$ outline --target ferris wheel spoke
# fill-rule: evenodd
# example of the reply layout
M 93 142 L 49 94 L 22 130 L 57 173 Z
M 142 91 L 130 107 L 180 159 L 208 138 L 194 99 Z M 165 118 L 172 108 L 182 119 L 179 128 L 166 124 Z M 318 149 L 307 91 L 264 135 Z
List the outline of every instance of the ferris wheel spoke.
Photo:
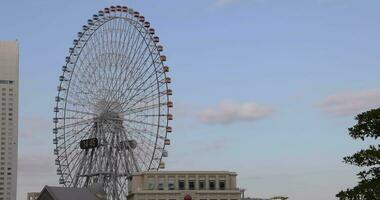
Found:
M 126 121 L 134 123 L 147 125 L 155 127 L 159 127 L 163 128 L 165 127 L 158 124 L 146 122 L 143 122 L 134 120 L 126 119 L 124 117 L 123 121 Z
M 138 98 L 140 99 L 136 101 L 133 105 L 129 105 L 129 107 L 133 107 L 140 103 L 151 103 L 151 102 L 156 100 L 160 98 L 162 96 L 166 94 L 163 94 L 158 91 L 152 90 L 154 91 L 152 91 L 148 93 L 144 94 L 145 95 Z M 128 104 L 123 106 L 123 112 L 126 112 Z M 133 100 L 138 96 L 130 97 L 133 98 L 133 99 L 130 99 L 126 102 L 133 102 Z
M 142 152 L 145 152 L 145 155 L 149 155 L 149 152 L 146 152 L 147 148 L 148 150 L 150 145 L 150 148 L 153 144 L 154 146 L 154 141 L 152 141 L 148 138 L 140 134 L 140 138 L 141 137 L 147 138 L 145 139 L 136 140 L 138 141 L 139 148 L 142 149 Z M 137 155 L 137 156 L 141 162 L 146 166 L 144 167 L 148 167 L 148 165 L 147 165 L 145 160 L 138 154 Z M 147 142 L 145 141 L 147 141 L 146 139 L 151 141 L 149 145 L 142 147 L 140 146 L 143 145 Z M 134 152 L 133 154 L 131 159 L 135 159 L 134 154 L 135 156 Z M 127 126 L 130 128 L 132 127 Z M 134 138 L 137 139 L 139 138 Z M 133 152 L 133 149 L 132 151 Z
M 113 88 L 114 90 L 116 86 L 117 88 L 118 82 L 115 82 L 113 86 Z M 123 85 L 119 85 L 118 89 L 115 91 L 120 91 L 120 87 Z M 116 98 L 114 97 L 118 94 L 116 93 L 114 93 L 113 98 Z M 143 43 L 142 41 L 140 44 L 140 47 Z M 121 74 L 120 72 L 119 77 Z M 148 47 L 144 48 L 147 49 L 147 48 Z M 133 56 L 132 59 L 133 61 Z M 124 81 L 126 80 L 125 78 Z M 132 66 L 134 66 L 133 64 Z
M 143 140 L 147 140 L 151 142 L 151 144 L 155 144 L 156 139 L 157 135 L 158 134 L 148 131 L 139 129 L 129 126 L 128 125 L 128 129 L 130 129 L 134 131 L 137 131 L 132 134 L 130 132 L 130 135 L 134 138 L 132 139 L 136 139 L 138 135 L 141 139 L 144 138 L 146 138 Z M 146 135 L 141 133 L 145 133 L 153 137 L 154 138 L 150 138 L 146 136 L 144 136 Z
M 83 132 L 87 131 L 88 128 L 90 128 L 91 124 L 86 124 L 88 125 L 84 125 L 84 127 L 79 129 L 79 130 L 72 129 L 68 131 L 67 130 L 64 136 L 65 143 L 66 142 L 67 142 L 71 140 L 72 138 L 76 137 Z M 64 143 L 62 144 L 66 145 L 68 144 Z M 66 146 L 69 147 L 71 146 Z
M 94 116 L 96 116 L 96 114 L 91 112 L 82 111 L 70 109 L 65 109 L 65 111 L 74 113 L 83 114 Z
M 153 109 L 160 108 L 160 106 L 164 106 L 167 104 L 165 103 L 156 103 L 154 104 L 150 104 L 145 106 L 135 107 L 135 108 L 133 107 L 128 109 L 123 112 L 123 114 L 124 116 L 138 113 Z M 149 101 L 148 103 L 150 103 Z
M 130 102 L 130 100 L 132 100 L 140 94 L 144 92 L 145 91 L 147 90 L 142 89 L 143 85 L 144 84 L 140 84 L 136 89 L 135 87 L 136 93 L 135 91 L 134 95 L 127 95 L 127 96 L 122 98 L 122 102 Z M 126 106 L 129 104 L 127 103 L 125 106 Z M 153 87 L 152 85 L 151 87 Z M 142 91 L 139 91 L 140 90 Z
M 135 74 L 139 74 L 140 77 L 141 73 L 140 75 L 141 72 L 143 76 L 144 75 L 148 72 L 151 67 L 155 65 L 153 62 L 149 67 L 146 67 L 148 68 L 144 71 L 140 71 L 142 70 L 142 66 L 139 66 L 132 68 L 138 70 L 136 71 L 130 70 L 130 72 L 135 72 L 133 73 Z M 129 77 L 129 80 L 127 84 L 126 83 L 127 88 L 132 88 L 133 86 L 136 82 L 135 80 L 139 79 L 137 78 L 139 77 Z M 126 87 L 125 89 L 121 89 L 124 91 L 127 91 Z M 128 73 L 131 75 L 134 74 L 132 73 Z M 132 81 L 132 85 L 130 84 Z M 145 61 L 144 62 L 145 64 Z
M 56 128 L 60 129 L 64 128 L 67 129 L 65 128 L 70 128 L 80 125 L 85 125 L 92 122 L 90 121 L 94 119 L 87 119 L 85 120 L 79 121 L 68 124 L 64 124 L 64 125 Z
M 135 45 L 136 47 L 137 40 L 135 40 L 135 41 L 132 45 L 132 49 Z M 131 51 L 130 51 L 127 57 L 130 57 L 130 52 L 133 52 Z M 117 94 L 115 93 L 114 93 L 113 97 Z M 116 85 L 116 83 L 115 83 L 113 89 Z M 141 47 L 142 43 L 142 41 L 140 44 Z M 133 56 L 134 56 L 134 55 L 133 54 Z M 133 57 L 132 58 L 133 60 Z

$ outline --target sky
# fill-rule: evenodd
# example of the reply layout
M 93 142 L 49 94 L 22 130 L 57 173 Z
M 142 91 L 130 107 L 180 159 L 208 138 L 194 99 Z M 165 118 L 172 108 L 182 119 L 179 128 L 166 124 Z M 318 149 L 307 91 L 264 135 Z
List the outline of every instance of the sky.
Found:
M 62 65 L 76 34 L 92 15 L 100 9 L 112 5 L 126 5 L 137 10 L 150 21 L 165 48 L 171 72 L 174 108 L 173 133 L 169 136 L 172 142 L 166 162 L 167 170 L 230 170 L 238 173 L 238 187 L 246 189 L 246 196 L 259 197 L 270 197 L 276 195 L 285 195 L 294 200 L 333 200 L 339 191 L 354 186 L 357 181 L 355 174 L 361 169 L 342 163 L 342 158 L 368 146 L 371 142 L 355 141 L 349 137 L 347 129 L 355 123 L 354 116 L 363 111 L 380 106 L 380 82 L 379 78 L 380 50 L 379 1 L 373 0 L 196 0 L 189 1 L 163 0 L 158 1 L 144 0 L 115 1 L 111 0 L 54 1 L 50 0 L 2 0 L 0 16 L 0 40 L 18 40 L 20 45 L 20 112 L 18 184 L 18 200 L 26 199 L 26 192 L 40 191 L 44 185 L 57 185 L 58 177 L 55 173 L 51 127 L 56 89 Z

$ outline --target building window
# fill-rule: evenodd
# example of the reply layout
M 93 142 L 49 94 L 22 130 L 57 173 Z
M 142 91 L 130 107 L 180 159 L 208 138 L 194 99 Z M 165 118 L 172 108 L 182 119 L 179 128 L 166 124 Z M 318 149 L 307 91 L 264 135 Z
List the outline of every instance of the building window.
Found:
M 205 188 L 205 181 L 203 180 L 199 180 L 199 190 L 204 190 Z
M 189 180 L 188 182 L 189 186 L 189 190 L 195 190 L 195 181 L 193 180 Z
M 148 189 L 150 190 L 154 190 L 155 188 L 155 182 L 154 177 L 149 177 L 148 180 Z
M 174 177 L 169 177 L 168 180 L 168 189 L 171 190 L 175 190 L 175 182 Z
M 163 177 L 159 177 L 158 180 L 158 190 L 164 190 L 164 178 Z
M 215 190 L 215 180 L 209 180 L 209 190 Z
M 178 183 L 178 189 L 181 190 L 185 190 L 185 181 L 183 180 L 179 180 Z
M 220 180 L 219 183 L 219 189 L 221 190 L 225 190 L 225 181 L 224 180 Z

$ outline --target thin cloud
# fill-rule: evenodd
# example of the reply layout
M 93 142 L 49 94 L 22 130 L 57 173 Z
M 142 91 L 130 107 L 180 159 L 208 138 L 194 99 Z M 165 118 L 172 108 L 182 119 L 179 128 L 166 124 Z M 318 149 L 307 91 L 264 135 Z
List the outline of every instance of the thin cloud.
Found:
M 216 0 L 216 5 L 221 6 L 230 5 L 228 4 L 234 3 L 240 1 L 238 0 Z
M 367 90 L 363 91 L 349 92 L 335 94 L 327 97 L 320 102 L 319 106 L 322 111 L 329 114 L 337 116 L 352 116 L 367 110 L 379 107 L 380 105 L 380 90 Z
M 201 112 L 198 116 L 201 121 L 208 124 L 229 124 L 237 122 L 253 122 L 269 116 L 274 113 L 274 109 L 269 107 L 259 105 L 254 102 L 239 103 L 233 102 L 224 102 L 214 108 L 208 108 Z
M 51 120 L 38 116 L 22 116 L 24 117 L 20 117 L 20 135 L 22 138 L 26 138 L 31 139 L 29 138 L 34 138 L 43 134 L 47 134 L 51 132 L 52 122 Z
M 56 174 L 56 166 L 54 166 L 54 157 L 52 153 L 48 152 L 38 152 L 34 151 L 36 152 L 21 153 L 18 160 L 18 199 L 26 199 L 27 193 L 30 192 L 40 192 L 45 185 L 58 185 L 58 177 Z

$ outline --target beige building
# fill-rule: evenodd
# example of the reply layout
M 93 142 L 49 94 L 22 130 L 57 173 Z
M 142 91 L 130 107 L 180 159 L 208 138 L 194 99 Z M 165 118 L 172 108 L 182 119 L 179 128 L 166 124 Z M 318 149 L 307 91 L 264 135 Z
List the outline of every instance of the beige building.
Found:
M 233 172 L 221 171 L 152 171 L 150 172 L 144 172 L 136 173 L 132 176 L 132 180 L 128 186 L 128 200 L 237 200 L 241 198 L 241 193 L 236 184 L 236 178 L 237 174 Z
M 19 68 L 19 53 L 17 41 L 0 41 L 0 200 L 16 200 L 17 180 L 17 166 L 18 118 L 18 102 Z

